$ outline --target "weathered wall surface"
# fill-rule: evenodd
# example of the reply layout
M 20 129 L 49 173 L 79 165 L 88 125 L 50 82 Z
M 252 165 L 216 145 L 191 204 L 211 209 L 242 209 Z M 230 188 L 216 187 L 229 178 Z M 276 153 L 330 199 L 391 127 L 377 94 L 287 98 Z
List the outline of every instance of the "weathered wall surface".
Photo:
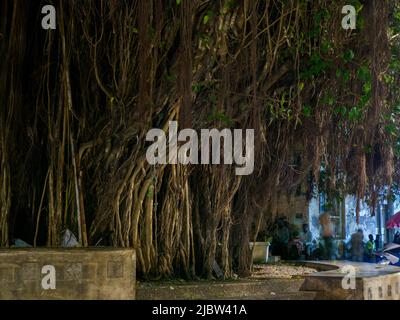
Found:
M 305 196 L 295 196 L 289 199 L 285 194 L 279 198 L 278 203 L 278 210 L 277 212 L 278 216 L 284 216 L 288 218 L 288 222 L 297 226 L 301 230 L 303 223 L 309 223 L 309 205 L 307 201 Z
M 363 294 L 364 300 L 400 300 L 400 274 L 392 274 L 388 275 L 374 278 L 367 278 L 363 280 Z
M 92 300 L 111 299 L 135 299 L 136 282 L 135 255 L 133 250 L 95 248 L 97 249 L 20 249 L 0 250 L 0 299 L 10 300 L 19 299 L 25 300 L 38 299 Z M 49 273 L 42 273 L 43 267 L 49 265 L 55 267 L 55 289 L 44 289 L 42 281 Z

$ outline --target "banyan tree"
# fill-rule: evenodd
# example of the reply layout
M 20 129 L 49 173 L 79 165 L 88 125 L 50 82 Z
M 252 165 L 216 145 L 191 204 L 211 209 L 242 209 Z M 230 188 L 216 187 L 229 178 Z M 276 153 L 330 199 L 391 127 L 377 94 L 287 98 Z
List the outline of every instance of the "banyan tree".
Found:
M 82 246 L 135 247 L 140 276 L 151 278 L 179 276 L 189 278 L 213 276 L 213 264 L 217 263 L 227 279 L 235 273 L 248 274 L 251 264 L 249 242 L 254 240 L 263 220 L 275 217 L 280 195 L 293 195 L 300 184 L 307 184 L 310 197 L 317 188 L 335 198 L 349 193 L 370 204 L 372 214 L 380 196 L 392 194 L 396 185 L 397 131 L 399 110 L 395 109 L 399 64 L 396 60 L 396 25 L 398 1 L 380 0 L 350 1 L 262 0 L 1 0 L 0 8 L 0 245 L 8 248 L 13 238 L 20 237 L 35 246 L 59 246 L 59 233 L 67 227 L 76 234 Z M 255 129 L 255 171 L 249 176 L 236 176 L 233 165 L 150 165 L 146 160 L 146 133 L 153 128 L 168 130 L 169 121 L 178 121 L 180 128 Z M 51 4 L 57 9 L 56 30 L 43 30 L 41 7 Z M 349 3 L 357 9 L 357 28 L 344 30 L 342 8 Z

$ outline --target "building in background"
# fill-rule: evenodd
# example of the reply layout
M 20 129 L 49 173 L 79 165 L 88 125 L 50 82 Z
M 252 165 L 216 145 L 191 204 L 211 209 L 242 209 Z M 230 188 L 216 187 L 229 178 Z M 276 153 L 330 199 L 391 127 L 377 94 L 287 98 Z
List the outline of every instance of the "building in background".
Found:
M 304 194 L 299 194 L 291 198 L 284 195 L 280 197 L 278 204 L 278 216 L 287 218 L 288 222 L 296 226 L 301 230 L 302 223 L 308 223 L 315 238 L 318 238 L 320 234 L 319 215 L 325 212 L 329 212 L 332 218 L 333 228 L 336 240 L 348 241 L 353 233 L 360 229 L 364 230 L 363 231 L 366 242 L 369 234 L 375 235 L 380 234 L 382 239 L 385 243 L 392 242 L 394 230 L 387 230 L 385 226 L 388 219 L 400 210 L 400 201 L 393 202 L 391 201 L 386 201 L 378 205 L 375 212 L 375 216 L 372 216 L 370 207 L 364 202 L 361 203 L 360 218 L 360 223 L 356 224 L 356 198 L 350 195 L 346 196 L 344 201 L 337 202 L 327 208 L 327 200 L 325 195 L 321 193 L 318 197 L 314 197 L 309 202 Z

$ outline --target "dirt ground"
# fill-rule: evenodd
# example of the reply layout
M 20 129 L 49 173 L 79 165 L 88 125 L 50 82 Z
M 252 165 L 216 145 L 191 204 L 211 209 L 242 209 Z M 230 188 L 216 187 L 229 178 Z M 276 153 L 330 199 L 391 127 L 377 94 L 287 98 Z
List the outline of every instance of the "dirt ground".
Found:
M 263 264 L 261 265 L 253 265 L 253 273 L 250 279 L 268 279 L 273 278 L 288 279 L 301 277 L 308 274 L 313 273 L 318 271 L 312 268 L 301 266 L 292 265 L 276 264 L 278 265 L 272 264 Z
M 300 289 L 304 282 L 304 275 L 318 271 L 315 269 L 294 264 L 284 263 L 277 264 L 254 265 L 253 270 L 253 274 L 249 277 L 234 277 L 225 281 L 217 280 L 208 280 L 188 281 L 176 279 L 166 281 L 144 282 L 138 283 L 137 290 L 137 299 L 142 300 L 204 300 L 225 299 L 278 300 L 314 300 L 315 292 L 302 292 Z

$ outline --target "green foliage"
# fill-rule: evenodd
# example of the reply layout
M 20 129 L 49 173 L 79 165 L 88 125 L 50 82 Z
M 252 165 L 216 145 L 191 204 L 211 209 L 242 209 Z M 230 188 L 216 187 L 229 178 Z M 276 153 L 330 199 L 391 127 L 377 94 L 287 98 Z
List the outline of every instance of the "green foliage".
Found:
M 350 111 L 348 115 L 348 119 L 353 122 L 356 122 L 362 120 L 362 111 L 359 107 L 355 106 L 350 110 Z
M 346 106 L 341 105 L 337 105 L 333 110 L 334 115 L 338 116 L 345 117 L 347 113 L 347 109 Z
M 391 123 L 385 126 L 385 128 L 386 132 L 390 135 L 396 138 L 400 137 L 399 136 L 398 128 L 397 127 L 395 123 Z
M 207 24 L 212 17 L 214 17 L 214 15 L 215 15 L 213 11 L 209 10 L 209 12 L 208 10 L 205 16 L 204 14 L 203 20 L 203 24 Z
M 336 100 L 333 93 L 330 91 L 328 91 L 323 98 L 321 102 L 322 102 L 323 105 L 333 106 L 335 104 Z
M 323 40 L 325 41 L 322 42 L 321 49 L 322 53 L 327 54 L 328 54 L 331 49 L 333 48 L 333 44 L 331 42 Z
M 212 114 L 206 119 L 210 122 L 212 122 L 217 121 L 222 123 L 228 127 L 231 127 L 233 124 L 234 123 L 232 119 L 221 110 L 217 110 L 216 106 L 215 108 L 214 106 L 213 109 Z
M 239 5 L 237 1 L 235 0 L 230 0 L 226 2 L 224 6 L 225 9 L 234 9 L 238 7 Z
M 305 117 L 311 117 L 312 113 L 312 107 L 309 105 L 304 105 L 303 108 L 302 112 Z
M 392 97 L 389 102 L 392 106 L 392 113 L 390 117 L 389 116 L 383 117 L 382 121 L 385 123 L 385 131 L 388 135 L 393 148 L 395 157 L 400 160 L 400 130 L 399 126 L 400 118 L 400 93 L 399 89 L 400 83 L 400 62 L 399 58 L 400 52 L 400 43 L 398 35 L 400 34 L 400 4 L 397 2 L 392 2 L 392 17 L 390 25 L 390 35 L 393 40 L 391 44 L 392 54 L 389 66 L 389 72 L 384 75 L 384 81 L 389 88 L 391 92 Z M 400 192 L 400 185 L 395 183 L 394 189 Z
M 319 52 L 313 52 L 311 56 L 310 57 L 309 61 L 302 70 L 300 74 L 300 78 L 303 80 L 307 80 L 312 79 L 318 77 L 328 69 L 331 65 L 332 64 L 330 60 L 327 60 L 322 57 Z
M 370 68 L 366 64 L 362 64 L 364 65 L 361 65 L 357 72 L 357 78 L 358 80 L 366 82 L 367 81 L 371 81 L 372 77 Z
M 205 88 L 205 86 L 201 84 L 193 84 L 192 87 L 192 92 L 196 94 L 198 94 L 202 92 Z
M 177 78 L 177 76 L 173 74 L 169 74 L 165 75 L 165 77 L 166 81 L 172 83 L 176 82 Z
M 353 51 L 354 50 L 348 49 L 347 50 L 346 49 L 342 55 L 342 60 L 345 62 L 343 63 L 348 63 L 352 61 L 354 59 L 355 55 Z

